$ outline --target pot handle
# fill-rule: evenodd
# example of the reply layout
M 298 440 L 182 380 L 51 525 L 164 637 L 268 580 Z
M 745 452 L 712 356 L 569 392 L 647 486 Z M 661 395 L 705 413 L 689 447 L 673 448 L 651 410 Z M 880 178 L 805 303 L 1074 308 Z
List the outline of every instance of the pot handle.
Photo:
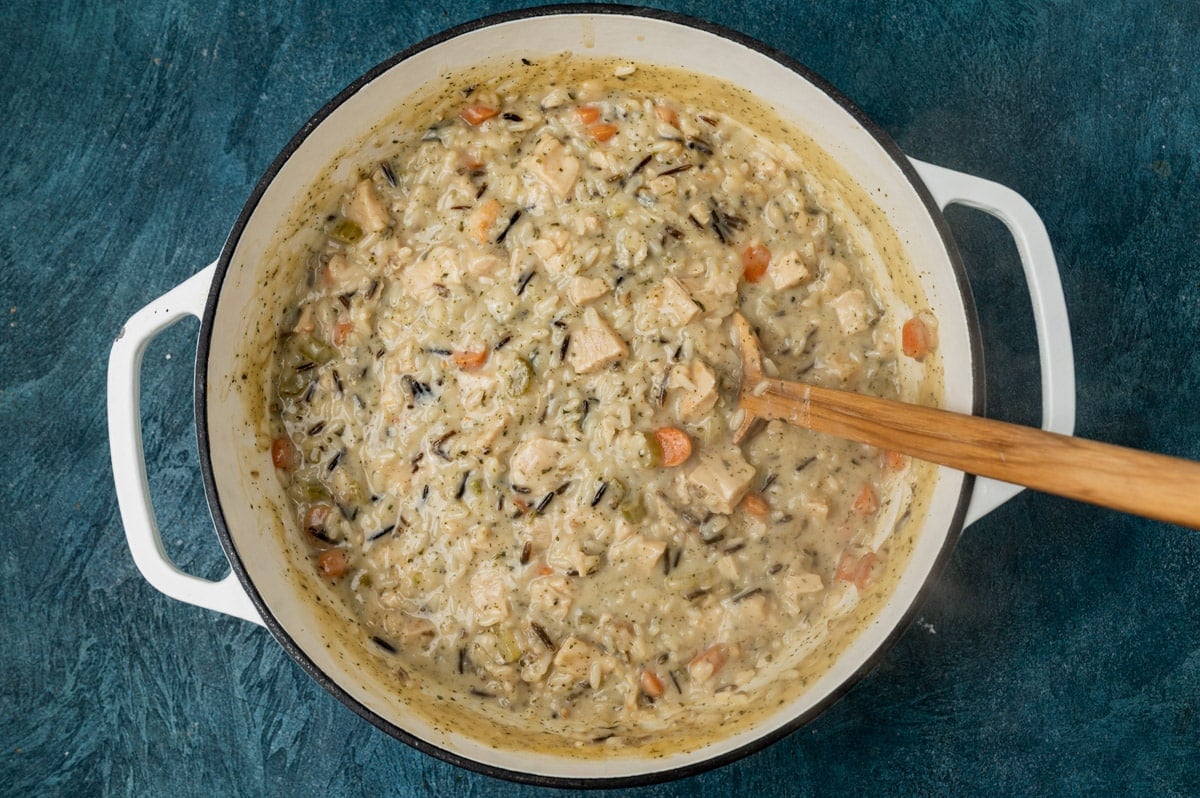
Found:
M 1038 342 L 1042 391 L 1042 429 L 1066 435 L 1073 435 L 1075 419 L 1075 382 L 1073 353 L 1066 304 L 1055 256 L 1043 222 L 1029 202 L 1013 190 L 991 181 L 917 160 L 910 159 L 941 209 L 956 203 L 988 213 L 1004 223 L 1015 242 L 1028 285 Z M 976 483 L 966 516 L 966 524 L 971 524 L 1019 493 L 1024 487 L 981 477 Z
M 143 354 L 150 341 L 165 329 L 186 316 L 201 317 L 216 270 L 215 262 L 141 309 L 129 319 L 114 341 L 110 355 L 107 384 L 108 423 L 112 464 L 117 498 L 128 544 L 135 564 L 149 583 L 163 593 L 175 599 L 260 624 L 262 619 L 233 573 L 218 581 L 211 581 L 186 574 L 169 559 L 163 544 L 149 491 L 141 430 L 140 401 L 140 373 Z

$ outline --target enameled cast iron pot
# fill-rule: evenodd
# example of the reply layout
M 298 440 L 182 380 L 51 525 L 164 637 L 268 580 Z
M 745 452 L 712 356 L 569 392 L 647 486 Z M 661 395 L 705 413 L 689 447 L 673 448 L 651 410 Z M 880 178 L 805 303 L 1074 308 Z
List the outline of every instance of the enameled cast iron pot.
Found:
M 941 211 L 949 203 L 962 203 L 1001 218 L 1014 236 L 1030 289 L 1040 348 L 1044 428 L 1070 435 L 1074 421 L 1074 372 L 1065 305 L 1053 253 L 1040 218 L 1019 195 L 994 183 L 907 158 L 883 132 L 828 83 L 788 57 L 733 32 L 672 14 L 626 7 L 576 6 L 534 9 L 491 17 L 435 36 L 372 69 L 324 106 L 287 145 L 255 188 L 234 225 L 218 261 L 133 315 L 116 340 L 111 354 L 108 385 L 110 439 L 117 493 L 133 559 L 149 582 L 174 598 L 265 625 L 295 660 L 337 698 L 374 725 L 429 754 L 492 775 L 540 784 L 603 786 L 652 782 L 685 775 L 734 760 L 795 730 L 837 699 L 882 656 L 911 620 L 927 583 L 937 576 L 962 528 L 1014 495 L 1019 489 L 939 468 L 928 519 L 917 534 L 914 552 L 893 596 L 874 623 L 849 645 L 832 669 L 803 694 L 749 730 L 692 752 L 658 759 L 582 759 L 493 749 L 483 741 L 444 731 L 408 712 L 325 648 L 311 610 L 291 580 L 274 521 L 261 516 L 283 490 L 271 480 L 247 480 L 250 470 L 271 474 L 270 456 L 247 435 L 249 411 L 239 394 L 227 390 L 256 281 L 255 267 L 296 197 L 339 151 L 393 111 L 403 97 L 447 71 L 506 53 L 578 52 L 683 67 L 750 90 L 797 124 L 840 163 L 882 209 L 919 270 L 922 287 L 938 320 L 948 409 L 982 414 L 984 384 L 978 327 L 968 283 Z M 181 572 L 166 556 L 148 494 L 139 418 L 139 376 L 142 352 L 156 334 L 186 314 L 201 318 L 195 373 L 195 418 L 202 476 L 216 531 L 233 569 L 226 578 L 213 583 Z

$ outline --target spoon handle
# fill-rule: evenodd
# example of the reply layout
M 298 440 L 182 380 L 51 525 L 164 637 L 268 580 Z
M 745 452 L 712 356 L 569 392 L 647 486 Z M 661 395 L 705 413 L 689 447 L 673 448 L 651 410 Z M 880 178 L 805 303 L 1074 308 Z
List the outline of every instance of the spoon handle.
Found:
M 778 379 L 762 378 L 755 389 L 742 392 L 739 405 L 753 417 L 783 420 L 802 427 L 894 451 L 975 474 L 1098 505 L 1200 530 L 1200 463 L 984 418 Z

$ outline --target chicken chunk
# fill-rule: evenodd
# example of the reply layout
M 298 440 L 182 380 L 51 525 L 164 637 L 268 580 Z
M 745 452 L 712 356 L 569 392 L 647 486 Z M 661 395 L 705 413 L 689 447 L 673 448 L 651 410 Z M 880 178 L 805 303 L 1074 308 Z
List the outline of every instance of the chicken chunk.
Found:
M 359 182 L 345 208 L 345 216 L 357 224 L 366 232 L 378 232 L 388 227 L 391 223 L 390 214 L 384 206 L 370 180 L 364 180 Z
M 706 450 L 701 452 L 686 477 L 690 491 L 713 512 L 729 515 L 748 490 L 755 475 L 755 468 L 746 462 L 739 448 L 730 446 L 722 450 Z
M 852 289 L 841 294 L 830 303 L 836 314 L 840 326 L 845 335 L 854 335 L 867 329 L 870 325 L 870 311 L 865 293 L 860 289 Z
M 686 289 L 674 277 L 666 277 L 661 284 L 650 291 L 648 295 L 648 300 L 659 319 L 674 327 L 681 327 L 692 321 L 701 311 Z
M 802 255 L 797 250 L 792 250 L 785 253 L 771 264 L 768 273 L 774 287 L 778 290 L 784 290 L 789 289 L 799 284 L 809 277 L 809 272 L 803 261 Z
M 493 626 L 508 617 L 509 611 L 505 581 L 499 565 L 489 561 L 480 566 L 471 576 L 469 582 L 469 591 L 477 612 L 476 619 L 478 624 L 483 627 Z
M 617 361 L 628 353 L 628 347 L 594 308 L 587 308 L 583 318 L 583 328 L 573 332 L 568 353 L 569 362 L 578 374 L 587 374 L 597 371 Z
M 619 534 L 617 539 L 609 548 L 607 557 L 610 563 L 618 567 L 625 566 L 642 575 L 649 575 L 655 568 L 666 549 L 666 541 L 650 539 L 626 527 L 623 537 Z
M 581 171 L 580 161 L 557 139 L 547 134 L 539 140 L 532 154 L 525 159 L 523 164 L 558 200 L 564 200 L 572 193 Z
M 576 636 L 569 636 L 561 644 L 553 660 L 553 670 L 548 681 L 548 686 L 552 689 L 564 689 L 586 682 L 595 690 L 602 685 L 604 677 L 614 669 L 616 665 L 613 657 L 605 655 L 599 647 Z
M 553 490 L 561 485 L 565 475 L 562 461 L 569 448 L 566 444 L 547 438 L 536 438 L 519 443 L 509 461 L 510 477 L 512 484 L 527 488 L 538 495 Z
M 608 293 L 609 289 L 606 283 L 601 279 L 579 276 L 571 278 L 567 288 L 568 297 L 573 304 L 581 307 L 594 300 Z
M 681 419 L 688 422 L 695 421 L 707 414 L 716 405 L 718 398 L 716 377 L 710 369 L 702 360 L 694 359 L 687 363 L 676 365 L 671 374 L 670 385 L 679 392 L 678 411 Z

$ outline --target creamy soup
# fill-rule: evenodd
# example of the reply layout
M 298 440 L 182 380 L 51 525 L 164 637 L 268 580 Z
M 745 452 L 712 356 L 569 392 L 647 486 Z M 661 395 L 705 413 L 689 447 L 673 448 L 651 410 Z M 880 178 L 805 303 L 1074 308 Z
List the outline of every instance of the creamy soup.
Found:
M 738 310 L 760 334 L 769 374 L 881 396 L 913 398 L 937 387 L 924 362 L 936 342 L 936 326 L 915 293 L 900 291 L 908 267 L 894 247 L 882 258 L 855 207 L 861 195 L 747 104 L 694 90 L 696 79 L 647 66 L 562 57 L 523 59 L 445 89 L 415 118 L 406 114 L 338 168 L 341 195 L 310 216 L 269 369 L 273 460 L 294 504 L 293 534 L 302 537 L 311 568 L 338 591 L 362 628 L 365 645 L 405 683 L 412 677 L 515 728 L 537 728 L 582 745 L 635 745 L 670 733 L 700 741 L 729 732 L 750 709 L 772 705 L 796 690 L 809 659 L 826 664 L 862 620 L 863 597 L 886 594 L 906 552 L 905 523 L 916 511 L 911 487 L 922 467 L 903 457 L 771 422 L 741 446 L 733 444 L 741 368 L 729 318 Z

